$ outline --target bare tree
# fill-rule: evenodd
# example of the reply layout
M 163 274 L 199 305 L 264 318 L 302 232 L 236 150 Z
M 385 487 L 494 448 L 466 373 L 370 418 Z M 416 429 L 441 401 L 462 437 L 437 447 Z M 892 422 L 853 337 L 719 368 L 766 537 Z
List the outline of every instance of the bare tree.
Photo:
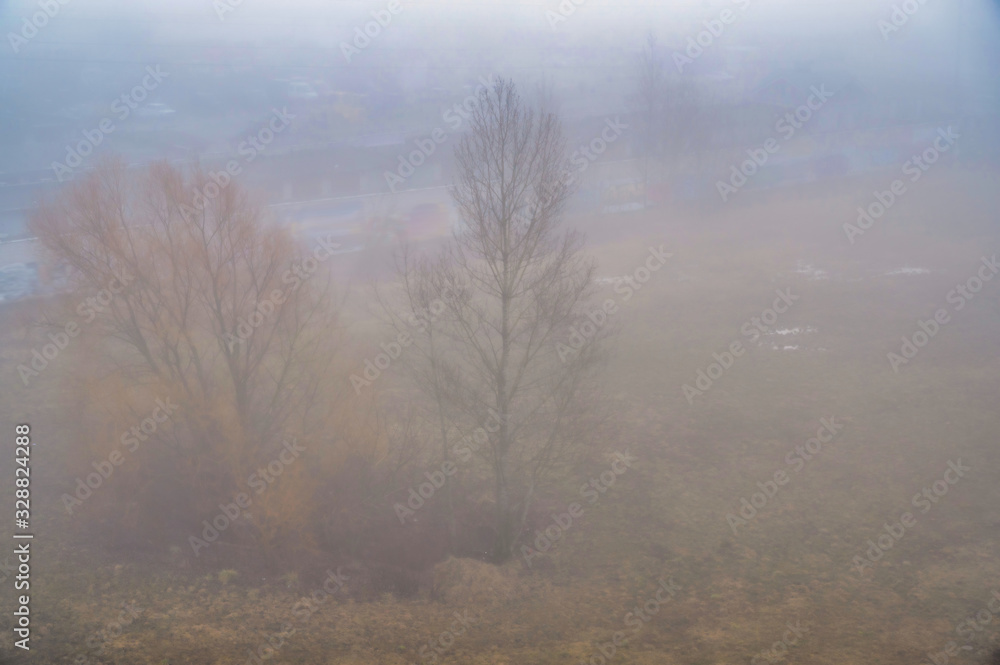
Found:
M 492 419 L 500 424 L 474 452 L 490 476 L 495 504 L 495 561 L 510 559 L 537 489 L 575 446 L 585 441 L 579 426 L 585 417 L 585 381 L 598 356 L 599 344 L 588 343 L 572 354 L 560 354 L 592 291 L 595 264 L 582 255 L 582 235 L 559 230 L 559 217 L 570 193 L 565 162 L 565 142 L 558 117 L 550 113 L 537 113 L 526 107 L 512 82 L 502 79 L 482 94 L 469 122 L 469 130 L 456 147 L 458 181 L 451 192 L 464 224 L 435 262 L 405 263 L 403 272 L 408 313 L 439 302 L 435 323 L 420 330 L 425 383 L 434 393 L 440 412 L 443 449 L 448 450 L 450 429 L 468 432 Z M 604 336 L 599 330 L 592 339 Z
M 450 405 L 454 400 L 456 383 L 452 366 L 445 362 L 449 340 L 442 328 L 443 323 L 440 318 L 447 308 L 445 300 L 453 296 L 453 288 L 447 281 L 452 277 L 443 258 L 431 259 L 414 255 L 409 245 L 404 243 L 396 258 L 396 270 L 401 282 L 400 297 L 394 298 L 375 287 L 374 292 L 388 323 L 398 334 L 407 336 L 412 339 L 401 362 L 426 399 L 422 405 L 431 435 L 438 440 L 441 463 L 452 459 L 451 444 L 456 437 L 454 419 Z M 447 522 L 451 549 L 459 543 L 455 516 L 453 483 L 448 483 L 445 489 Z
M 336 309 L 330 299 L 331 285 L 320 273 L 316 257 L 301 259 L 287 234 L 269 222 L 236 182 L 218 184 L 199 171 L 189 178 L 164 162 L 137 173 L 120 161 L 110 161 L 36 214 L 31 225 L 54 259 L 71 267 L 79 290 L 95 292 L 115 283 L 123 286 L 90 324 L 101 328 L 107 365 L 130 385 L 164 386 L 183 405 L 184 435 L 169 461 L 178 468 L 157 470 L 160 477 L 173 471 L 174 490 L 197 511 L 213 508 L 218 495 L 230 497 L 244 486 L 250 472 L 282 450 L 282 440 L 293 436 L 315 441 L 329 436 L 326 376 L 333 360 L 330 330 L 336 327 Z

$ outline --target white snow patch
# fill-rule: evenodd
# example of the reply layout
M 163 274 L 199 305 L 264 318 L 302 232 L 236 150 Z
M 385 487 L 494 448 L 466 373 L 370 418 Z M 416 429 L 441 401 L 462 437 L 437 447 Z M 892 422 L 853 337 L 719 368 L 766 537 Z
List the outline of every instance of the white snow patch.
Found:
M 763 333 L 762 337 L 757 341 L 758 345 L 765 346 L 769 345 L 771 350 L 778 351 L 790 351 L 803 350 L 806 348 L 796 344 L 789 344 L 779 343 L 774 336 L 783 337 L 801 335 L 805 334 L 818 333 L 818 328 L 811 326 L 799 326 L 792 328 L 784 328 L 769 330 Z
M 919 268 L 904 266 L 904 267 L 887 271 L 883 274 L 886 276 L 907 275 L 908 276 L 912 275 L 929 274 L 931 271 L 925 268 Z
M 812 264 L 800 259 L 796 264 L 795 274 L 799 274 L 805 276 L 809 279 L 814 280 L 825 280 L 830 278 L 830 274 L 823 270 L 815 268 Z
M 594 280 L 596 284 L 603 285 L 617 285 L 625 282 L 626 276 L 614 276 L 612 277 L 601 277 Z
M 817 328 L 810 326 L 803 327 L 805 328 L 800 327 L 781 329 L 775 329 L 767 334 L 788 335 L 793 335 L 813 333 L 818 332 Z

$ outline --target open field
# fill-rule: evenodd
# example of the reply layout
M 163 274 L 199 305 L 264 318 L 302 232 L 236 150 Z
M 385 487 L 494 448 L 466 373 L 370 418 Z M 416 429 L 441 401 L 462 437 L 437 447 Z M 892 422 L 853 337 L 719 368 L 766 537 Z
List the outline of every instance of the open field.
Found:
M 61 416 L 54 380 L 23 389 L 15 367 L 30 350 L 19 324 L 31 313 L 15 311 L 3 320 L 0 378 L 6 395 L 0 425 L 5 433 L 24 420 L 35 426 L 38 506 L 33 577 L 33 663 L 237 664 L 289 623 L 294 629 L 268 663 L 434 663 L 569 665 L 579 663 L 720 665 L 768 662 L 757 655 L 785 639 L 796 641 L 773 661 L 847 665 L 925 663 L 954 641 L 962 662 L 985 662 L 986 652 L 1000 645 L 992 593 L 1000 593 L 1000 432 L 1000 279 L 990 281 L 958 310 L 947 295 L 1000 250 L 1000 177 L 989 172 L 933 172 L 851 246 L 841 229 L 887 180 L 844 181 L 826 190 L 747 195 L 723 208 L 640 212 L 566 220 L 588 233 L 589 249 L 600 263 L 601 297 L 615 299 L 617 332 L 602 386 L 612 414 L 607 441 L 539 501 L 558 514 L 578 500 L 585 508 L 548 552 L 527 563 L 522 556 L 500 568 L 469 559 L 441 564 L 415 597 L 353 598 L 349 569 L 345 586 L 308 613 L 296 602 L 321 587 L 323 580 L 194 574 L 166 551 L 161 560 L 111 561 L 97 544 L 70 541 L 58 483 L 46 445 L 74 425 Z M 942 307 L 951 316 L 897 373 L 886 358 Z M 653 246 L 674 254 L 627 302 L 612 278 L 635 273 Z M 628 451 L 636 459 L 592 505 L 580 497 L 580 486 L 608 469 L 610 453 Z M 738 339 L 746 350 L 689 402 L 683 391 Z M 796 298 L 755 341 L 742 329 L 775 303 L 779 290 Z M 897 533 L 877 561 L 858 572 L 852 562 L 888 531 Z M 814 454 L 796 452 L 819 430 L 824 419 L 842 427 Z M 645 620 L 627 616 L 671 581 L 669 599 Z M 450 647 L 436 653 L 431 642 L 456 623 L 456 611 L 469 622 Z M 139 615 L 117 634 L 100 635 L 131 602 Z M 778 473 L 785 472 L 763 504 L 753 496 Z M 737 524 L 743 498 L 757 503 L 756 514 Z M 15 662 L 12 646 L 4 641 L 0 657 Z M 611 655 L 616 630 L 629 638 Z M 0 625 L 10 635 L 11 615 L 6 611 Z M 913 500 L 926 487 L 935 501 Z M 896 527 L 907 511 L 917 523 Z M 977 612 L 983 624 L 961 628 Z M 969 471 L 945 473 L 960 461 Z

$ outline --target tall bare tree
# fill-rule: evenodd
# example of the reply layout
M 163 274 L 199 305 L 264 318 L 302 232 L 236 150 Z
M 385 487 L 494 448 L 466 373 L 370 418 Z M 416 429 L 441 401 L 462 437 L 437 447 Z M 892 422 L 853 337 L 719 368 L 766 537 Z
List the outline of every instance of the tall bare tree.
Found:
M 560 215 L 570 193 L 564 136 L 557 116 L 528 109 L 511 81 L 501 79 L 483 93 L 469 120 L 469 129 L 456 147 L 457 182 L 450 191 L 464 224 L 434 262 L 412 263 L 404 270 L 408 311 L 423 309 L 436 299 L 439 303 L 434 325 L 423 330 L 426 381 L 459 431 L 470 432 L 489 420 L 500 424 L 474 452 L 490 476 L 494 498 L 495 536 L 493 559 L 503 561 L 511 557 L 537 489 L 575 446 L 583 442 L 587 371 L 594 367 L 600 345 L 591 343 L 563 356 L 558 347 L 568 344 L 572 324 L 579 323 L 594 283 L 594 262 L 582 255 L 583 236 L 559 229 Z M 441 435 L 446 445 L 449 426 L 441 421 Z M 603 336 L 603 331 L 596 331 L 592 340 Z

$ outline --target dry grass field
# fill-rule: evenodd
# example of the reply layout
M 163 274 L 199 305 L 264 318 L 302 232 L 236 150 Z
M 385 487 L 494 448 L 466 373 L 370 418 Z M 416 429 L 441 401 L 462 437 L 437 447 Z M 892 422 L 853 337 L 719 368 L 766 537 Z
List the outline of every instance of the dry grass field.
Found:
M 443 562 L 417 597 L 360 600 L 351 595 L 350 569 L 344 587 L 328 597 L 314 579 L 254 579 L 247 574 L 197 575 L 170 562 L 117 560 L 68 538 L 59 485 L 46 486 L 46 466 L 58 466 L 45 447 L 74 425 L 61 416 L 54 381 L 23 390 L 15 369 L 27 348 L 18 312 L 4 317 L 0 380 L 4 387 L 2 432 L 25 419 L 35 425 L 39 475 L 33 591 L 35 637 L 31 663 L 243 665 L 269 637 L 277 647 L 268 663 L 546 665 L 611 662 L 617 665 L 736 665 L 778 662 L 824 665 L 923 664 L 955 642 L 947 662 L 985 662 L 987 651 L 998 646 L 997 616 L 986 608 L 1000 587 L 1000 279 L 989 282 L 957 312 L 947 295 L 1000 250 L 1000 177 L 993 173 L 942 170 L 931 174 L 851 246 L 841 228 L 886 178 L 836 183 L 825 189 L 740 194 L 728 206 L 575 217 L 566 221 L 587 232 L 589 251 L 599 260 L 602 296 L 617 300 L 616 333 L 601 387 L 611 415 L 606 443 L 540 500 L 555 513 L 580 500 L 585 510 L 548 551 L 526 564 L 522 556 L 499 568 L 470 559 Z M 942 307 L 951 319 L 896 373 L 886 358 Z M 674 254 L 627 302 L 612 278 L 634 273 L 654 246 Z M 607 455 L 626 450 L 636 459 L 592 504 L 580 498 L 580 486 L 610 468 Z M 738 339 L 745 350 L 690 403 L 683 391 Z M 741 330 L 774 304 L 778 289 L 797 298 L 755 341 Z M 888 531 L 902 533 L 876 561 L 858 572 L 852 562 Z M 797 453 L 831 417 L 839 428 L 815 455 Z M 110 628 L 125 603 L 139 615 L 119 631 Z M 745 522 L 735 523 L 743 498 L 760 506 Z M 320 600 L 308 611 L 298 602 L 316 592 Z M 960 477 L 946 471 L 957 461 L 970 469 Z M 908 528 L 895 526 L 907 511 L 916 519 Z M 16 660 L 5 640 L 0 659 Z M 913 501 L 927 487 L 935 501 Z M 656 609 L 641 618 L 634 608 L 645 605 Z M 752 495 L 772 489 L 764 504 Z M 10 635 L 9 610 L 0 625 Z

